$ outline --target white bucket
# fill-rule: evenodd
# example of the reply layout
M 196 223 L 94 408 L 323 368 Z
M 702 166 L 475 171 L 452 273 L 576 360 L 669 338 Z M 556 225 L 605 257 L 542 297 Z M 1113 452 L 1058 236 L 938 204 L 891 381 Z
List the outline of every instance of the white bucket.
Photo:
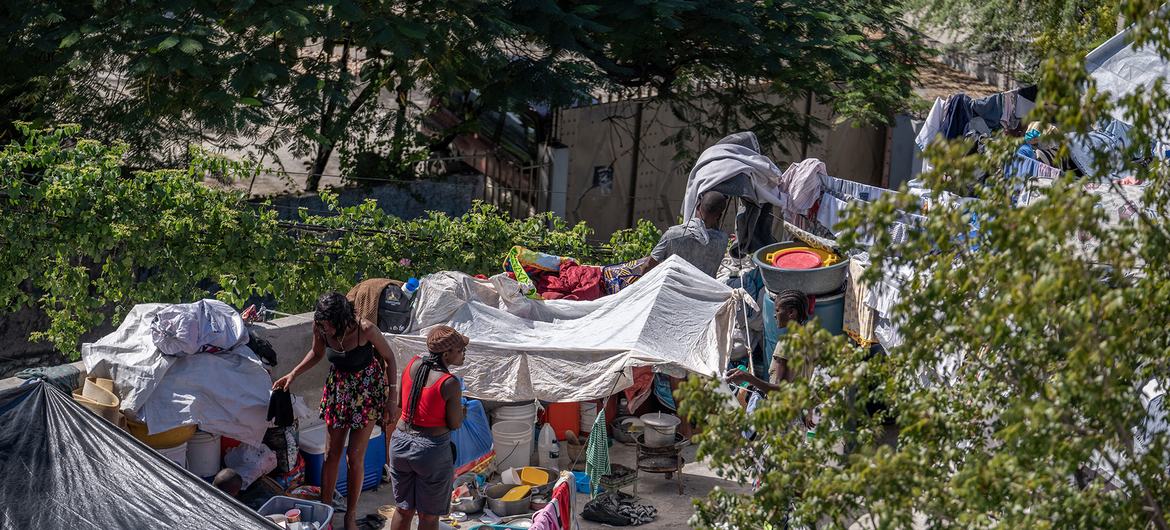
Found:
M 528 402 L 526 403 L 505 405 L 497 408 L 492 412 L 493 423 L 508 421 L 514 421 L 523 422 L 531 426 L 536 423 L 537 415 L 537 411 L 535 402 Z
M 499 421 L 492 426 L 493 443 L 496 456 L 497 468 L 501 470 L 530 466 L 534 433 L 534 424 L 520 421 Z
M 188 446 L 186 442 L 172 448 L 166 449 L 156 449 L 160 454 L 182 467 L 186 468 L 187 458 L 187 450 Z
M 640 417 L 644 424 L 644 441 L 646 446 L 651 447 L 665 447 L 674 445 L 676 430 L 682 421 L 676 416 L 657 412 L 644 415 Z
M 188 470 L 202 478 L 214 477 L 221 469 L 220 460 L 220 435 L 197 431 L 187 443 L 186 461 Z
M 580 402 L 580 431 L 583 433 L 590 433 L 598 414 L 598 403 L 593 401 Z

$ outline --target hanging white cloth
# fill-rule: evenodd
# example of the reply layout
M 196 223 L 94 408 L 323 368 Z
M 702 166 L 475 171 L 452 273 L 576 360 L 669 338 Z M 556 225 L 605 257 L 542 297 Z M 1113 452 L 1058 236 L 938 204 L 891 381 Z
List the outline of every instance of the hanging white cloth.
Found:
M 940 131 L 944 112 L 944 101 L 940 98 L 936 98 L 926 119 L 916 137 L 916 143 L 920 151 L 925 149 L 926 147 Z
M 787 213 L 796 214 L 805 214 L 821 196 L 823 178 L 827 177 L 827 169 L 823 162 L 815 158 L 809 158 L 797 163 L 790 165 L 780 178 L 780 190 L 788 195 L 788 203 L 785 207 Z
M 701 194 L 717 185 L 742 173 L 747 175 L 751 181 L 755 191 L 757 201 L 765 202 L 784 207 L 779 191 L 781 170 L 768 157 L 750 148 L 741 145 L 724 143 L 714 145 L 703 151 L 689 175 L 681 214 L 685 223 L 691 219 L 698 204 L 698 199 Z

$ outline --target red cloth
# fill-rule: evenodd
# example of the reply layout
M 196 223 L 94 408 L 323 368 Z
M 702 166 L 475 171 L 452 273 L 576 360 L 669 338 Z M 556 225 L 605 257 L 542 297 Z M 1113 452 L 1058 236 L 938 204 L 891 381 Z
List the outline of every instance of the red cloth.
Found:
M 572 528 L 571 507 L 570 508 L 571 497 L 570 482 L 566 481 L 562 481 L 555 486 L 551 494 L 552 498 L 557 500 L 560 513 L 562 527 L 566 529 Z
M 562 266 L 558 273 L 547 273 L 534 277 L 535 287 L 544 299 L 552 300 L 557 299 L 591 301 L 603 296 L 602 287 L 602 267 L 572 264 Z

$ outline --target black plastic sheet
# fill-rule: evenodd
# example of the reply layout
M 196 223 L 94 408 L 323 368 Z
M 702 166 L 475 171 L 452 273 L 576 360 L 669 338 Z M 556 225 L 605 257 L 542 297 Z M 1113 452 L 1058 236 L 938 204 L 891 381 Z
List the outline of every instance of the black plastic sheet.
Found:
M 81 406 L 69 396 L 44 382 L 33 382 L 14 389 L 0 391 L 0 529 L 195 529 L 273 529 L 277 526 Z

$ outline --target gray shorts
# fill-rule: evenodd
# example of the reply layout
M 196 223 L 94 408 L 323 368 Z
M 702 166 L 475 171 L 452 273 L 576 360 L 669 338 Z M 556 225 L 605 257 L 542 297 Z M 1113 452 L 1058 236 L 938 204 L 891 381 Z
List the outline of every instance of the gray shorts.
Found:
M 399 509 L 412 510 L 429 515 L 445 515 L 449 513 L 451 494 L 454 476 L 454 457 L 449 433 L 436 437 L 407 432 L 395 429 L 391 437 L 390 472 L 396 505 Z

